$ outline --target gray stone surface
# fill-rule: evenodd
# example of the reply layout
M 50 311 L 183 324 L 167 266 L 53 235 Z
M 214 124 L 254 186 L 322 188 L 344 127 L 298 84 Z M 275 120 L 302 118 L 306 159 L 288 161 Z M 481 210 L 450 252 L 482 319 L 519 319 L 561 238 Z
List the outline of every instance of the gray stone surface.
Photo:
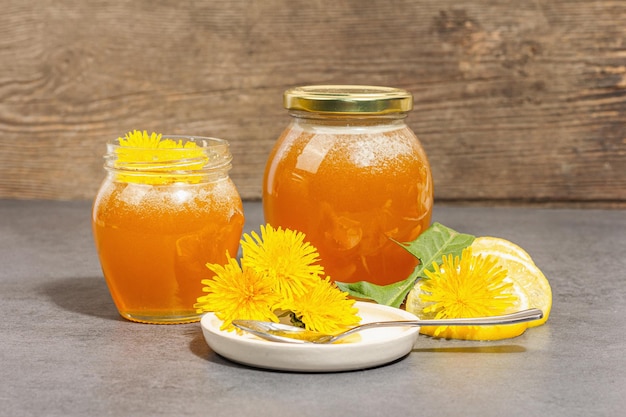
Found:
M 626 211 L 459 207 L 436 207 L 434 219 L 463 232 L 507 238 L 525 247 L 552 283 L 554 308 L 548 324 L 528 331 L 518 338 L 496 342 L 466 342 L 420 337 L 413 352 L 401 360 L 379 368 L 347 373 L 305 374 L 267 371 L 236 365 L 212 352 L 203 339 L 199 324 L 164 326 L 134 324 L 118 317 L 101 274 L 90 231 L 90 206 L 86 202 L 0 201 L 0 416 L 158 416 L 162 415 L 211 416 L 449 416 L 559 416 L 622 415 L 626 407 L 626 255 Z M 260 203 L 246 203 L 247 230 L 256 229 L 262 220 Z

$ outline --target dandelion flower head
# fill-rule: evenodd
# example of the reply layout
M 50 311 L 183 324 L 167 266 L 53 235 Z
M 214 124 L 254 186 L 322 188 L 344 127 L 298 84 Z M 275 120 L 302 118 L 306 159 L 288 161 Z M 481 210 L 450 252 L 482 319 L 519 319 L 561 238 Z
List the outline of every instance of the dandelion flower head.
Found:
M 209 294 L 199 297 L 194 305 L 198 313 L 213 311 L 219 319 L 223 321 L 221 329 L 233 330 L 232 321 L 236 319 L 246 319 L 278 322 L 278 318 L 273 311 L 279 300 L 278 294 L 274 291 L 275 283 L 271 276 L 258 273 L 254 270 L 246 267 L 241 268 L 236 260 L 228 256 L 228 263 L 224 266 L 217 264 L 207 264 L 207 268 L 216 274 L 213 279 L 201 280 L 204 285 L 203 291 Z
M 357 310 L 354 306 L 355 300 L 347 298 L 347 293 L 344 293 L 331 282 L 329 277 L 317 280 L 313 286 L 309 287 L 307 291 L 291 300 L 278 304 L 282 309 L 292 311 L 297 319 L 303 323 L 307 329 L 328 334 L 335 334 L 359 323 L 360 319 L 357 315 Z
M 242 264 L 258 273 L 267 275 L 276 281 L 278 290 L 282 296 L 288 299 L 304 294 L 307 288 L 315 285 L 323 273 L 323 267 L 318 264 L 319 256 L 315 247 L 304 241 L 305 235 L 301 232 L 281 228 L 275 229 L 270 224 L 260 227 L 261 236 L 254 232 L 250 235 L 245 234 L 241 242 L 243 256 Z
M 425 271 L 427 279 L 422 280 L 420 298 L 425 306 L 422 311 L 425 317 L 433 317 L 437 319 L 490 316 L 508 313 L 514 308 L 519 301 L 513 290 L 513 283 L 507 279 L 507 270 L 498 265 L 498 259 L 494 256 L 473 256 L 471 246 L 463 250 L 461 257 L 449 255 L 443 257 L 441 266 L 433 262 L 433 271 Z M 434 337 L 446 330 L 448 326 L 439 326 L 435 332 Z
M 195 141 L 189 140 L 162 138 L 162 134 L 153 133 L 149 134 L 145 131 L 134 130 L 117 139 L 119 145 L 115 150 L 116 157 L 115 168 L 126 172 L 118 176 L 122 181 L 150 184 L 164 184 L 178 182 L 198 183 L 199 177 L 195 175 L 187 175 L 178 173 L 185 171 L 201 171 L 209 160 L 202 147 L 197 145 Z

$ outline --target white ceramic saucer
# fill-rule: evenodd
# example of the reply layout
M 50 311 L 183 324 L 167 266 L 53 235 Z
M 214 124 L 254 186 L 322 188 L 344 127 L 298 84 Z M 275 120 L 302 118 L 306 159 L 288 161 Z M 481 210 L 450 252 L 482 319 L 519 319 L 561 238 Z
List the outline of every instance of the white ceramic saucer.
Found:
M 411 351 L 418 336 L 419 327 L 396 327 L 372 329 L 360 332 L 356 341 L 326 345 L 306 344 L 292 344 L 268 341 L 249 334 L 240 334 L 219 330 L 222 323 L 213 313 L 207 313 L 201 320 L 201 325 L 204 336 L 211 349 L 218 354 L 235 362 L 255 367 L 276 370 L 303 372 L 331 372 L 364 369 L 378 366 L 389 363 L 403 357 Z M 398 320 L 415 320 L 416 316 L 403 310 L 367 302 L 355 302 L 362 323 L 377 321 Z

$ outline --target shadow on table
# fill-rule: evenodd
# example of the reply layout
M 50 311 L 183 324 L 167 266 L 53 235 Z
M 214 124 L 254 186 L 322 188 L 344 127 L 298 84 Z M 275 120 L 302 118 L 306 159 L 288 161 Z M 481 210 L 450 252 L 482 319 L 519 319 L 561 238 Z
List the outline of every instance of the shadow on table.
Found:
M 526 348 L 520 345 L 514 345 L 508 344 L 506 345 L 476 346 L 458 346 L 442 347 L 416 348 L 412 349 L 412 352 L 417 353 L 474 353 L 495 353 L 499 354 L 508 353 L 521 353 L 526 352 Z
M 67 278 L 48 283 L 43 286 L 43 293 L 49 297 L 53 302 L 63 309 L 81 314 L 87 315 L 110 320 L 123 320 L 119 315 L 115 306 L 110 296 L 105 280 L 101 277 L 84 277 L 82 278 Z
M 192 339 L 189 345 L 190 351 L 196 356 L 204 360 L 220 365 L 234 368 L 255 369 L 247 366 L 241 365 L 224 358 L 213 351 L 207 344 L 200 327 L 199 327 L 192 330 Z

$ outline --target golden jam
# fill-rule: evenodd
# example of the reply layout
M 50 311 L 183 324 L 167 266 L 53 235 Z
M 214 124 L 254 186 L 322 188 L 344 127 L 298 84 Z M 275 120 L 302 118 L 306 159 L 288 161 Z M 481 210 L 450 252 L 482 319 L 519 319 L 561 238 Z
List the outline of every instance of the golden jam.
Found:
M 333 280 L 345 282 L 367 281 L 381 285 L 388 284 L 407 278 L 417 264 L 417 259 L 393 241 L 406 242 L 414 239 L 430 225 L 433 200 L 433 185 L 429 163 L 420 142 L 403 120 L 412 106 L 412 97 L 407 91 L 380 87 L 340 86 L 312 86 L 288 90 L 285 94 L 285 104 L 293 118 L 274 146 L 265 170 L 263 197 L 265 220 L 273 226 L 294 229 L 305 233 L 308 241 L 318 249 L 325 271 Z

